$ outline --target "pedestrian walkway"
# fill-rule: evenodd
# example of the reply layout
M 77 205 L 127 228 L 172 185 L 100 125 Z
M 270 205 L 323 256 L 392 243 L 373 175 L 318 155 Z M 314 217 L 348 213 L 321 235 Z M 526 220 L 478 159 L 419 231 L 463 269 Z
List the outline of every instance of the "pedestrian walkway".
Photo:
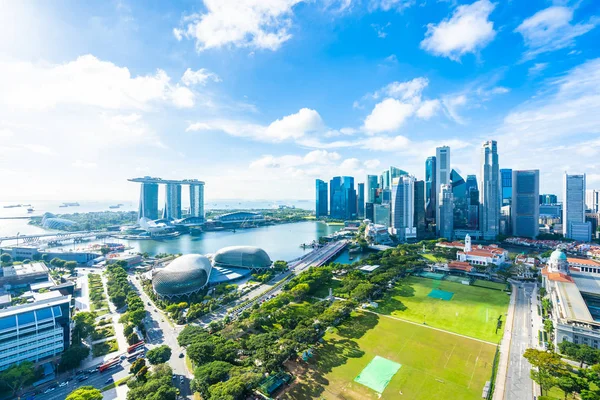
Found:
M 514 284 L 512 284 L 512 291 L 508 310 L 503 338 L 500 345 L 500 356 L 494 388 L 493 400 L 504 400 L 509 362 L 510 349 L 516 302 L 516 288 Z

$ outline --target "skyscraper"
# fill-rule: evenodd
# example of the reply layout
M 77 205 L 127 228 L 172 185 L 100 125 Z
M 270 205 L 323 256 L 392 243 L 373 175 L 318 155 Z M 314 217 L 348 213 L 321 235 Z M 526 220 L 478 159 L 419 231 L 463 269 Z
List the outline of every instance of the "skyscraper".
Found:
M 450 175 L 451 171 L 450 166 L 450 148 L 446 146 L 436 148 L 436 173 L 435 190 L 436 198 L 439 202 L 440 185 L 445 185 L 450 183 Z M 439 224 L 440 218 L 439 212 L 441 211 L 439 205 L 436 209 L 436 232 L 439 236 L 440 232 Z
M 204 210 L 204 183 L 191 183 L 189 187 L 190 195 L 190 217 L 199 217 L 204 218 L 205 215 Z
M 409 173 L 401 169 L 392 166 L 391 165 L 389 169 L 390 178 L 389 178 L 391 183 L 395 177 L 396 178 L 406 175 Z
M 408 239 L 416 238 L 416 228 L 414 224 L 414 187 L 415 177 L 404 175 L 399 177 L 394 178 L 392 182 L 391 219 L 391 225 L 392 231 L 400 240 L 404 241 Z
M 439 217 L 438 222 L 439 232 L 439 236 L 451 240 L 453 237 L 453 232 L 454 228 L 453 223 L 454 218 L 453 213 L 453 201 L 452 186 L 449 184 L 442 184 L 440 188 L 438 204 L 438 213 Z
M 453 168 L 451 171 L 450 178 L 453 196 L 453 225 L 454 229 L 463 229 L 467 228 L 468 220 L 468 209 L 467 186 L 465 180 Z
M 383 171 L 381 175 L 380 185 L 379 185 L 381 189 L 390 189 L 391 183 L 390 172 L 389 168 L 388 170 Z
M 416 228 L 416 235 L 417 239 L 421 239 L 425 237 L 426 230 L 425 217 L 425 182 L 421 180 L 414 181 L 414 225 Z
M 593 189 L 588 189 L 590 190 L 586 190 L 586 207 L 588 211 L 589 209 L 592 213 L 596 213 L 600 212 L 600 191 Z
M 513 170 L 511 180 L 512 184 L 511 195 L 512 201 L 511 205 L 512 233 L 515 236 L 532 238 L 536 238 L 539 233 L 539 170 Z
M 554 194 L 541 194 L 539 197 L 539 204 L 556 204 L 558 203 L 558 199 L 556 195 Z
M 436 156 L 432 156 L 427 158 L 425 165 L 425 198 L 426 218 L 430 220 L 434 220 L 436 216 L 437 201 L 436 194 Z
M 375 202 L 376 194 L 377 190 L 379 187 L 378 180 L 378 176 L 374 175 L 367 175 L 366 190 L 366 202 L 373 203 Z
M 390 203 L 386 204 L 374 204 L 374 218 L 373 222 L 376 224 L 385 225 L 383 226 L 390 227 Z
M 479 186 L 480 192 L 480 218 L 479 222 L 484 240 L 494 240 L 499 233 L 500 209 L 501 204 L 500 181 L 497 147 L 496 141 L 490 140 L 482 144 L 481 173 L 481 182 Z
M 357 186 L 358 190 L 357 191 L 357 217 L 360 218 L 364 218 L 365 214 L 365 184 L 363 183 L 358 183 Z
M 477 179 L 475 175 L 467 175 L 466 183 L 466 189 L 468 205 L 468 219 L 467 228 L 471 230 L 477 230 L 479 226 L 479 192 L 478 188 Z
M 513 179 L 512 169 L 500 169 L 501 181 L 502 206 L 509 205 L 511 204 L 513 189 L 512 179 Z
M 141 183 L 140 199 L 138 215 L 138 220 L 142 218 L 147 218 L 151 220 L 158 220 L 158 184 L 154 183 Z
M 357 199 L 356 192 L 354 188 L 354 177 L 342 176 L 344 177 L 334 177 L 330 182 L 330 217 L 338 219 L 352 219 L 356 217 L 357 211 L 356 209 L 357 205 Z
M 328 215 L 328 184 L 322 180 L 318 179 L 316 181 L 316 218 L 325 217 Z
M 182 214 L 181 211 L 181 184 L 177 183 L 166 183 L 165 202 L 165 206 L 163 210 L 163 219 L 181 219 Z
M 565 172 L 563 182 L 563 233 L 565 237 L 579 241 L 589 242 L 591 239 L 591 223 L 585 221 L 585 203 L 586 181 L 586 175 L 569 175 Z

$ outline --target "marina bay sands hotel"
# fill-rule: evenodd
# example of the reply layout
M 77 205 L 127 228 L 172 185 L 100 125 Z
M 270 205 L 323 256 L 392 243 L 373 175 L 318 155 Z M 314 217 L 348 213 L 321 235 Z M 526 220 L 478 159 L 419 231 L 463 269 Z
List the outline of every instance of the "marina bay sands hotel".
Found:
M 204 218 L 204 182 L 196 179 L 176 180 L 168 180 L 146 176 L 142 178 L 137 178 L 127 179 L 131 182 L 141 183 L 138 219 L 147 218 L 151 220 L 155 220 L 159 219 L 159 204 L 158 193 L 159 185 L 165 185 L 165 204 L 161 218 L 164 219 L 176 220 L 182 218 L 182 185 L 189 185 L 190 207 L 190 213 L 184 217 Z

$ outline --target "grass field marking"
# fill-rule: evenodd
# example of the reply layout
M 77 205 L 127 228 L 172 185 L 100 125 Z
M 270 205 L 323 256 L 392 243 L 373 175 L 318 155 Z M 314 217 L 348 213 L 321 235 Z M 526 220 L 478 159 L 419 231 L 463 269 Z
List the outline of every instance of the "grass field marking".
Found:
M 358 311 L 371 313 L 383 317 L 397 320 L 419 326 L 438 331 L 465 338 L 469 339 L 483 343 L 492 345 L 497 347 L 497 343 L 487 341 L 469 336 L 460 334 L 453 332 L 434 327 L 420 323 L 415 322 L 394 316 L 391 315 L 381 314 L 371 310 L 363 309 Z
M 476 369 L 477 367 L 478 360 L 481 353 L 482 346 L 481 344 L 478 355 L 476 358 L 472 372 L 472 374 L 468 385 L 467 388 L 470 388 L 471 383 Z
M 454 351 L 456 347 L 456 342 L 453 346 L 453 347 L 450 354 L 447 358 L 447 360 L 444 366 L 444 368 L 446 368 L 448 363 L 451 358 Z

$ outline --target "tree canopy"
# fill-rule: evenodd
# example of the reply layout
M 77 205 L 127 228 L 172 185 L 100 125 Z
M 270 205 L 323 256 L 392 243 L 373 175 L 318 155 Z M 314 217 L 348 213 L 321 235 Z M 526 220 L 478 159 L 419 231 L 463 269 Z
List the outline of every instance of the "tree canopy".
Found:
M 68 395 L 67 394 L 66 400 L 102 400 L 103 398 L 102 393 L 97 389 L 92 386 L 83 386 L 78 388 L 73 391 Z
M 170 359 L 171 355 L 171 348 L 167 345 L 163 345 L 156 347 L 147 351 L 146 356 L 150 364 L 154 365 L 159 364 L 165 363 Z

